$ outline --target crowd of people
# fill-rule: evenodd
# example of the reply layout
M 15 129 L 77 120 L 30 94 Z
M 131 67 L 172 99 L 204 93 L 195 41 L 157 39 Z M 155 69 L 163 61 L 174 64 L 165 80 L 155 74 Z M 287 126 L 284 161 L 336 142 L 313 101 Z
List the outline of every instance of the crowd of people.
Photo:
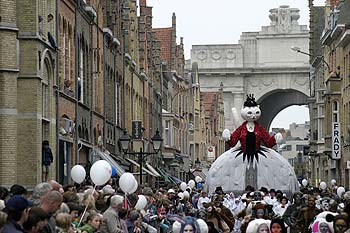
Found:
M 269 189 L 262 187 L 258 190 L 248 186 L 241 194 L 227 193 L 218 186 L 213 193 L 208 194 L 203 188 L 188 188 L 184 191 L 179 187 L 153 189 L 149 187 L 139 187 L 135 193 L 127 195 L 111 180 L 105 185 L 94 187 L 93 186 L 71 185 L 62 186 L 54 180 L 38 184 L 30 193 L 25 187 L 15 184 L 9 190 L 4 187 L 0 187 L 0 233 L 9 233 L 26 232 L 30 233 L 43 232 L 73 232 L 92 233 L 96 232 L 117 233 L 152 233 L 183 232 L 204 233 L 208 232 L 275 233 L 304 233 L 308 232 L 317 233 L 337 233 L 350 232 L 350 192 L 337 193 L 337 188 L 321 189 L 307 186 L 292 194 L 286 194 L 279 190 Z M 144 206 L 140 202 L 144 197 L 146 201 Z

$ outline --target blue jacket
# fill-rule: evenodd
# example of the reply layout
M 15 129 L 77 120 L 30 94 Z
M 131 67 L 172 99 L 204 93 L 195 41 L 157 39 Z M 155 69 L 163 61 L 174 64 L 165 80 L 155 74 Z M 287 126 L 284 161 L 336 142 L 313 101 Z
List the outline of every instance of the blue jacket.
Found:
M 50 148 L 43 148 L 42 151 L 42 164 L 46 166 L 49 166 L 53 161 L 53 157 L 52 152 Z
M 23 228 L 13 220 L 9 220 L 5 226 L 3 228 L 1 232 L 4 233 L 21 233 L 25 232 Z

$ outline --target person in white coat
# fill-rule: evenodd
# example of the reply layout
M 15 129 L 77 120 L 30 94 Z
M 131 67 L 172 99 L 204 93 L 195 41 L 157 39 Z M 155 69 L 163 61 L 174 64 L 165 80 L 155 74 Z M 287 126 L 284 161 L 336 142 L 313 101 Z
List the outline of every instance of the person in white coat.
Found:
M 285 196 L 284 195 L 281 199 L 281 203 L 275 207 L 273 208 L 273 212 L 276 214 L 274 215 L 283 216 L 284 213 L 289 205 L 288 202 L 288 198 Z

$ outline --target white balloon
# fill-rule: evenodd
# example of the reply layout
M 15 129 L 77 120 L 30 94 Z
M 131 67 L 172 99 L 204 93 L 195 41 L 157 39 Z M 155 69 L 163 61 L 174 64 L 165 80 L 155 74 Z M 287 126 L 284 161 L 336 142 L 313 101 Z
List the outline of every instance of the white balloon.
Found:
M 340 187 L 339 186 L 337 190 L 337 194 L 340 198 L 345 191 L 345 188 L 341 186 Z
M 305 179 L 302 180 L 302 185 L 305 186 L 308 184 L 308 181 Z
M 326 189 L 327 185 L 326 182 L 322 181 L 322 183 L 321 181 L 319 186 L 322 190 Z
M 332 179 L 331 182 L 332 185 L 335 185 L 336 184 L 336 180 L 334 179 Z
M 192 190 L 195 186 L 195 181 L 193 180 L 189 180 L 188 185 Z
M 135 179 L 135 183 L 134 186 L 130 191 L 128 194 L 132 194 L 132 193 L 136 192 L 136 191 L 138 187 L 138 183 Z
M 207 224 L 204 220 L 200 219 L 197 219 L 197 223 L 198 223 L 200 229 L 200 233 L 208 233 L 209 230 Z
M 183 193 L 184 197 L 185 197 L 189 198 L 190 196 L 189 192 L 188 191 L 184 191 Z
M 183 192 L 179 192 L 178 195 L 178 197 L 181 199 L 179 200 L 183 200 L 184 196 Z
M 71 177 L 73 181 L 79 184 L 83 182 L 86 176 L 86 172 L 83 166 L 80 165 L 76 165 L 72 167 L 71 172 Z
M 123 192 L 129 194 L 132 192 L 135 187 L 135 183 L 137 183 L 137 182 L 133 174 L 129 173 L 125 173 L 123 174 L 122 174 L 119 180 L 119 185 Z
M 200 176 L 196 176 L 195 178 L 195 182 L 199 183 L 202 182 L 202 178 Z
M 185 191 L 187 187 L 187 184 L 184 182 L 183 181 L 180 185 L 180 189 L 183 191 Z
M 102 185 L 106 183 L 111 177 L 112 171 L 112 169 L 110 165 L 107 161 L 103 160 L 97 160 L 92 166 L 90 170 L 90 176 L 92 180 L 95 185 Z
M 142 210 L 146 207 L 147 203 L 147 200 L 145 196 L 143 195 L 138 195 L 138 200 L 136 206 L 135 204 L 135 209 L 138 210 Z

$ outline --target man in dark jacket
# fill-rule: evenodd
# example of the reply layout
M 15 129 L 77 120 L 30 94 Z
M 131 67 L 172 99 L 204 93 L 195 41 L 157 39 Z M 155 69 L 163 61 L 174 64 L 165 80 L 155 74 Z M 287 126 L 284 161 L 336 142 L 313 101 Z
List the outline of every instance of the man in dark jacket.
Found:
M 4 210 L 8 215 L 8 220 L 6 224 L 2 229 L 2 233 L 18 233 L 25 232 L 23 228 L 23 223 L 27 221 L 28 217 L 29 209 L 30 206 L 32 206 L 32 203 L 27 200 L 27 199 L 20 195 L 14 195 L 7 201 L 6 206 Z

